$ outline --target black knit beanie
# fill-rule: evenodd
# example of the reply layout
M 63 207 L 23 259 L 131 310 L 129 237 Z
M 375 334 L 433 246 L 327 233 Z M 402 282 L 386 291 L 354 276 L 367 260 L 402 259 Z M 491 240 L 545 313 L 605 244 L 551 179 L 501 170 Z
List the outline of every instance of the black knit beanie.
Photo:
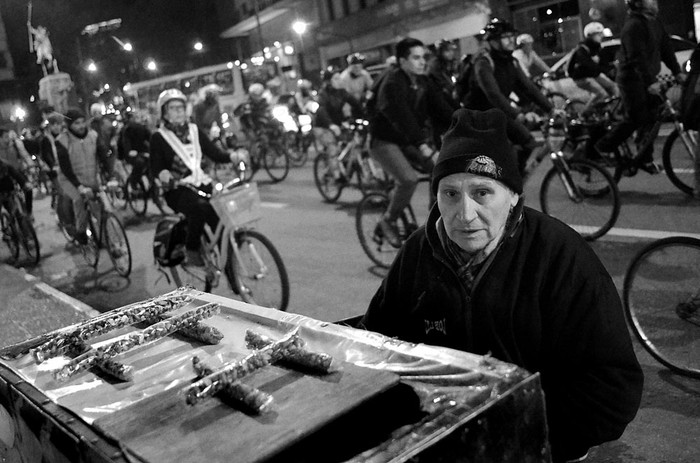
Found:
M 65 115 L 68 124 L 71 124 L 76 120 L 80 118 L 86 118 L 85 114 L 81 109 L 77 108 L 73 107 L 75 108 L 69 108 Z
M 490 109 L 486 111 L 480 111 L 465 109 L 459 109 L 453 113 L 451 125 L 444 137 L 443 142 L 432 176 L 432 191 L 437 193 L 438 183 L 443 177 L 456 173 L 468 173 L 484 176 L 500 181 L 517 194 L 521 194 L 523 190 L 523 181 L 517 166 L 516 156 L 512 146 L 508 140 L 506 131 L 507 117 L 503 112 L 497 109 Z

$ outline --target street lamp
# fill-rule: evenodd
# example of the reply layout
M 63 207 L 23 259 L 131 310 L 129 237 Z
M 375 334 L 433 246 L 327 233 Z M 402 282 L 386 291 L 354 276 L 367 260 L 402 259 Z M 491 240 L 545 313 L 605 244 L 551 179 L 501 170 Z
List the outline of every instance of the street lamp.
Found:
M 198 51 L 202 51 L 203 47 L 203 45 L 201 41 L 196 41 L 193 46 L 194 50 Z
M 301 36 L 305 33 L 308 27 L 308 23 L 305 23 L 307 22 L 301 20 L 297 20 L 292 24 L 292 28 L 294 32 Z
M 93 73 L 97 72 L 98 69 L 94 61 L 90 61 L 86 68 L 87 71 Z
M 152 59 L 148 59 L 146 63 L 146 69 L 153 72 L 156 71 L 157 71 L 157 66 L 156 62 Z

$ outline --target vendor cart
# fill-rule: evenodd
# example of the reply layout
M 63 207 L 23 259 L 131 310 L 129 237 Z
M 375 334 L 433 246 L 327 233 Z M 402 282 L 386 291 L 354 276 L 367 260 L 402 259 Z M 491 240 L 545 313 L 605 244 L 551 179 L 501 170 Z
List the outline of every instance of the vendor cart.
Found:
M 78 356 L 60 355 L 37 364 L 38 352 L 51 340 L 75 331 L 78 323 L 0 350 L 0 440 L 7 451 L 7 461 L 28 462 L 293 462 L 550 462 L 541 378 L 513 365 L 490 358 L 444 348 L 398 341 L 378 334 L 248 304 L 187 289 L 187 304 L 177 309 L 184 314 L 218 305 L 218 313 L 202 321 L 224 335 L 218 344 L 205 344 L 182 335 L 181 330 L 113 357 L 134 372 L 129 381 L 117 381 L 93 365 L 62 378 L 54 374 L 77 362 Z M 308 352 L 329 354 L 337 368 L 326 374 L 290 368 L 287 363 L 273 363 L 239 380 L 275 399 L 269 411 L 257 414 L 217 395 L 192 405 L 188 403 L 190 390 L 199 383 L 192 367 L 194 356 L 225 368 L 252 353 L 244 340 L 251 330 L 271 340 L 298 335 Z M 122 339 L 136 339 L 148 329 L 148 324 L 139 323 L 113 330 L 89 340 L 83 355 L 104 351 Z M 135 304 L 110 312 L 117 315 Z

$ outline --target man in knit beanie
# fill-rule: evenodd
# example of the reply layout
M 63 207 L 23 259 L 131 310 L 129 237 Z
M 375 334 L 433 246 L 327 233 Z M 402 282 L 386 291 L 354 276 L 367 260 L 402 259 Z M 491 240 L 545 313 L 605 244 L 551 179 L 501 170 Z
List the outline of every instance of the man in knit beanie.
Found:
M 412 234 L 403 245 L 362 320 L 362 327 L 406 341 L 442 346 L 493 357 L 541 374 L 553 462 L 583 461 L 591 447 L 620 437 L 640 405 L 643 375 L 634 353 L 615 285 L 600 260 L 578 233 L 558 220 L 522 205 L 523 183 L 511 145 L 507 142 L 505 114 L 495 108 L 484 112 L 462 109 L 454 112 L 451 126 L 446 134 L 433 172 L 432 189 L 438 197 L 425 225 Z

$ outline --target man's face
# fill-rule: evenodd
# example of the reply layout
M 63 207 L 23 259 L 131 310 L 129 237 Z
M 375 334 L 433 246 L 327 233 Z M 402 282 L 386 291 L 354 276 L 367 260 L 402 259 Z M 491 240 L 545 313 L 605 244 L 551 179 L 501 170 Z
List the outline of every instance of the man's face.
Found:
M 444 50 L 442 52 L 442 57 L 445 61 L 450 62 L 454 60 L 455 56 L 455 49 L 453 46 L 449 46 Z
M 82 135 L 86 133 L 87 131 L 87 123 L 85 118 L 81 117 L 74 121 L 70 124 L 70 128 L 75 134 Z
M 516 39 L 515 34 L 510 33 L 506 33 L 501 35 L 499 39 L 495 40 L 490 40 L 489 42 L 494 49 L 499 50 L 511 52 L 515 50 L 516 46 Z
M 54 135 L 59 135 L 62 129 L 63 125 L 61 122 L 51 122 L 48 127 L 50 132 Z
M 177 125 L 184 123 L 186 120 L 186 109 L 185 105 L 182 101 L 178 100 L 171 100 L 166 104 L 165 109 L 165 119 L 172 124 Z
M 425 70 L 425 51 L 423 46 L 415 46 L 410 49 L 409 55 L 405 58 L 400 58 L 399 60 L 400 66 L 405 72 L 418 75 L 422 75 Z
M 642 5 L 644 9 L 648 11 L 654 15 L 658 14 L 659 9 L 658 6 L 658 0 L 642 0 Z
M 498 181 L 486 177 L 463 173 L 456 173 L 442 178 L 438 185 L 438 207 L 443 220 L 448 237 L 466 252 L 473 254 L 483 250 L 492 251 L 503 233 L 510 211 L 518 202 L 518 196 Z
M 589 36 L 592 40 L 596 42 L 601 43 L 603 39 L 603 34 L 601 33 L 595 33 Z

